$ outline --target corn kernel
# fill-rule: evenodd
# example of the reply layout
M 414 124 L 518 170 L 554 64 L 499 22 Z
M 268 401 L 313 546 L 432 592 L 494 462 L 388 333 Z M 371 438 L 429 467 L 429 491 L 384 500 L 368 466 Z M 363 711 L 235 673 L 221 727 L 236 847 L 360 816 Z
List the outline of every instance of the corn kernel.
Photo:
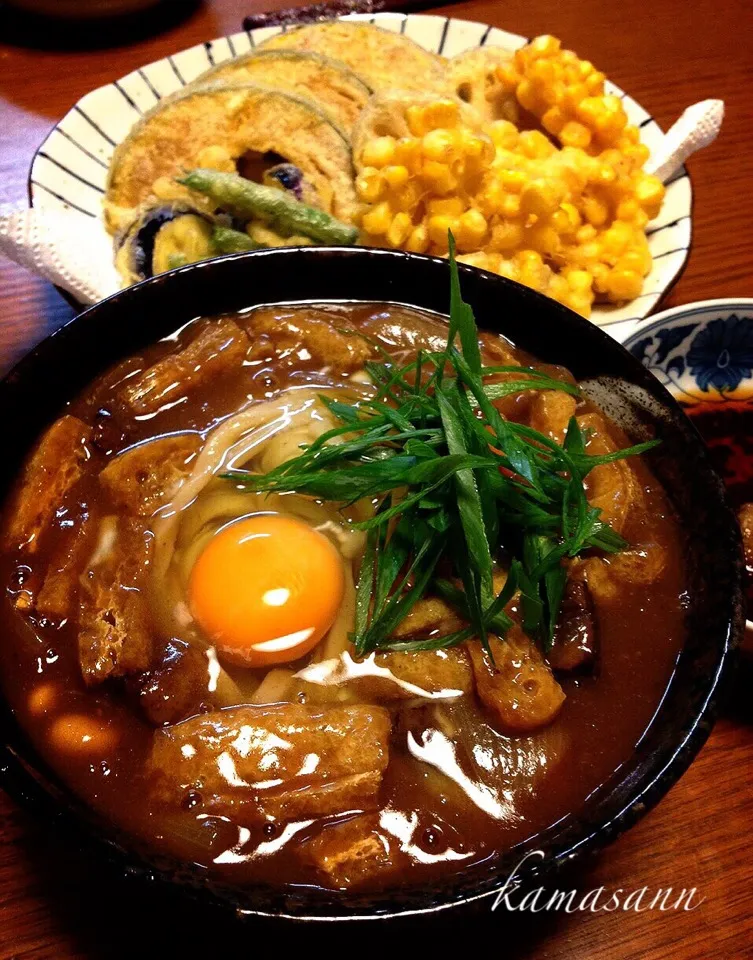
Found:
M 558 209 L 564 197 L 564 193 L 561 183 L 553 179 L 540 178 L 531 181 L 525 185 L 520 197 L 520 203 L 521 213 L 525 216 L 534 215 L 540 219 L 548 218 Z
M 588 76 L 585 80 L 585 85 L 589 95 L 594 96 L 602 94 L 604 89 L 605 74 L 597 71 Z
M 449 164 L 458 154 L 459 139 L 456 132 L 442 129 L 433 129 L 422 138 L 422 155 L 429 160 L 436 161 L 440 163 Z
M 607 164 L 603 164 L 597 168 L 591 178 L 591 182 L 603 187 L 610 187 L 617 179 L 617 174 L 613 167 Z
M 564 303 L 570 298 L 571 292 L 566 279 L 562 276 L 554 273 L 549 279 L 547 291 L 547 295 Z M 590 274 L 589 279 L 590 282 Z
M 516 96 L 520 104 L 527 110 L 531 112 L 537 112 L 538 100 L 533 86 L 529 80 L 525 79 L 518 84 L 516 91 Z
M 392 215 L 389 204 L 384 200 L 363 215 L 362 220 L 362 227 L 366 232 L 375 236 L 382 236 L 387 233 L 392 221 Z
M 601 294 L 606 294 L 607 290 L 607 285 L 610 272 L 610 268 L 605 263 L 595 263 L 590 267 L 589 272 L 593 279 L 593 287 L 595 291 Z
M 518 143 L 519 132 L 516 126 L 508 120 L 498 120 L 491 123 L 488 127 L 488 133 L 495 147 L 509 149 L 514 149 Z
M 491 250 L 504 253 L 516 250 L 522 245 L 524 233 L 521 224 L 504 220 L 503 222 L 493 225 L 489 245 Z
M 577 105 L 575 111 L 576 117 L 585 125 L 594 130 L 599 119 L 604 114 L 604 98 L 600 96 L 586 96 Z
M 548 57 L 553 56 L 559 52 L 561 48 L 561 43 L 559 39 L 551 35 L 540 35 L 532 40 L 529 46 L 532 53 L 537 56 L 544 56 Z
M 486 236 L 488 229 L 487 221 L 477 209 L 469 209 L 459 217 L 457 232 L 457 238 L 459 246 L 469 251 L 481 246 Z
M 454 99 L 443 99 L 435 102 L 424 108 L 424 114 L 423 121 L 426 127 L 427 131 L 438 128 L 452 128 L 459 122 L 459 105 Z
M 542 115 L 541 122 L 544 128 L 550 133 L 555 136 L 559 135 L 566 122 L 566 118 L 563 112 L 557 105 L 551 107 Z
M 428 232 L 425 224 L 420 224 L 413 229 L 408 238 L 405 244 L 405 249 L 410 252 L 417 253 L 425 253 L 428 248 L 429 243 Z
M 501 183 L 507 192 L 517 194 L 521 193 L 529 178 L 522 170 L 509 169 L 511 170 L 501 170 L 498 175 Z
M 395 162 L 404 166 L 412 173 L 417 172 L 420 167 L 422 161 L 421 144 L 421 140 L 411 137 L 405 137 L 397 140 L 395 151 Z
M 643 166 L 649 158 L 650 154 L 648 147 L 641 143 L 637 143 L 624 146 L 622 150 L 623 155 L 637 168 Z
M 407 123 L 411 134 L 415 137 L 422 137 L 429 129 L 425 122 L 425 107 L 413 104 L 407 107 L 405 114 Z
M 588 89 L 584 82 L 573 82 L 566 87 L 561 97 L 561 104 L 570 111 L 574 111 L 579 103 L 588 96 Z
M 541 59 L 534 62 L 527 72 L 530 79 L 534 85 L 543 88 L 544 93 L 556 80 L 556 64 L 549 60 L 545 59 Z
M 572 230 L 576 230 L 582 225 L 582 220 L 579 212 L 574 204 L 570 202 L 564 202 L 560 208 L 566 213 Z
M 500 275 L 509 279 L 517 281 L 519 277 L 519 269 L 516 263 L 511 260 L 506 260 L 500 257 L 500 261 L 494 271 Z
M 525 241 L 530 248 L 548 256 L 555 254 L 559 251 L 560 245 L 559 235 L 552 227 L 545 224 L 538 224 L 526 230 Z
M 534 130 L 532 131 L 523 131 L 519 137 L 519 148 L 524 154 L 532 159 L 541 159 L 555 154 L 555 148 L 543 133 L 539 131 Z
M 540 292 L 545 292 L 548 285 L 548 280 L 551 272 L 547 266 L 539 259 L 538 261 L 527 258 L 520 262 L 519 267 L 519 281 L 524 284 Z M 529 253 L 533 251 L 524 251 L 521 253 Z
M 591 273 L 584 270 L 576 269 L 568 271 L 566 279 L 569 288 L 576 293 L 590 292 L 592 288 L 593 278 Z
M 408 182 L 410 175 L 408 169 L 403 165 L 400 164 L 396 165 L 389 165 L 382 168 L 381 174 L 391 189 L 398 189 L 403 186 Z
M 664 198 L 665 190 L 664 186 L 659 179 L 651 175 L 646 174 L 642 174 L 637 183 L 635 189 L 635 197 L 639 204 L 648 215 L 652 220 L 658 213 Z
M 511 194 L 509 194 L 503 197 L 503 198 L 500 210 L 501 215 L 509 219 L 514 219 L 520 216 L 521 210 L 521 201 L 519 196 Z
M 447 165 L 432 160 L 428 160 L 424 162 L 422 170 L 422 178 L 427 187 L 439 195 L 444 195 L 457 189 L 458 183 L 457 178 L 452 172 Z
M 591 296 L 581 296 L 572 293 L 565 304 L 575 312 L 586 318 L 590 316 L 593 299 Z
M 609 275 L 607 282 L 607 294 L 610 300 L 615 301 L 619 301 L 632 300 L 640 294 L 643 285 L 642 278 L 638 273 L 630 270 L 618 269 L 613 269 Z
M 597 234 L 596 228 L 590 224 L 585 224 L 576 231 L 576 241 L 580 244 L 586 243 L 594 239 Z
M 446 214 L 452 216 L 460 216 L 466 209 L 466 205 L 460 196 L 453 196 L 444 198 L 435 198 L 428 201 L 426 207 L 428 215 Z
M 634 272 L 644 277 L 649 273 L 652 267 L 653 263 L 652 257 L 647 247 L 643 250 L 635 249 L 630 249 L 626 252 L 620 258 L 617 264 L 617 268 Z
M 583 212 L 589 223 L 595 227 L 599 227 L 606 223 L 609 216 L 609 209 L 606 203 L 593 196 L 586 196 L 583 201 Z
M 429 217 L 427 224 L 428 236 L 431 243 L 441 250 L 447 251 L 448 247 L 448 231 L 452 231 L 455 235 L 458 230 L 458 218 L 443 214 Z
M 633 228 L 628 224 L 623 221 L 617 220 L 605 231 L 602 237 L 602 243 L 605 252 L 614 255 L 621 255 L 625 250 L 632 239 L 634 234 Z
M 395 138 L 388 136 L 383 136 L 372 139 L 364 145 L 361 156 L 361 161 L 364 166 L 377 167 L 382 167 L 390 164 L 394 161 L 396 148 L 396 143 Z
M 630 197 L 621 201 L 618 205 L 616 211 L 616 218 L 622 221 L 633 221 L 639 211 L 639 207 L 635 199 Z
M 475 197 L 476 203 L 480 211 L 488 218 L 500 212 L 502 204 L 504 200 L 505 192 L 502 184 L 498 178 L 494 178 L 485 183 Z
M 599 260 L 600 260 L 602 251 L 600 242 L 593 240 L 583 244 L 580 248 L 580 256 L 583 262 L 590 264 Z
M 494 155 L 493 144 L 487 138 L 474 134 L 470 130 L 462 129 L 458 138 L 458 147 L 466 158 L 480 160 L 485 159 L 490 161 Z
M 412 212 L 416 208 L 423 198 L 423 192 L 418 182 L 414 179 L 408 181 L 403 187 L 396 190 L 391 193 L 390 200 L 392 207 L 396 210 L 402 212 Z
M 561 206 L 550 216 L 550 222 L 553 229 L 560 235 L 566 235 L 574 232 L 574 228 L 566 211 Z
M 410 217 L 407 213 L 401 212 L 396 214 L 386 233 L 387 243 L 394 248 L 399 248 L 405 243 L 412 231 L 413 225 Z
M 385 181 L 381 172 L 376 167 L 365 167 L 358 176 L 356 180 L 356 188 L 359 198 L 365 202 L 370 203 L 374 203 L 380 199 L 385 189 Z
M 591 132 L 582 124 L 575 121 L 568 121 L 563 127 L 559 134 L 559 138 L 563 145 L 585 149 L 591 144 Z

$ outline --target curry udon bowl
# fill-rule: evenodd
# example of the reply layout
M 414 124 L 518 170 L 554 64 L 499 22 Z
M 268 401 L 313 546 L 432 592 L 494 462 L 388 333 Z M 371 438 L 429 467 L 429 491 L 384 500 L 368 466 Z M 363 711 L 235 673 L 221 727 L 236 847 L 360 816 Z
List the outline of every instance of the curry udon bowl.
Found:
M 666 537 L 664 594 L 627 586 L 611 593 L 612 614 L 597 613 L 602 646 L 598 669 L 561 679 L 568 696 L 563 712 L 541 741 L 525 735 L 502 737 L 485 726 L 453 716 L 457 731 L 490 769 L 501 763 L 494 750 L 507 751 L 505 771 L 517 770 L 517 780 L 510 781 L 516 816 L 479 821 L 475 814 L 435 821 L 429 786 L 410 787 L 416 760 L 398 753 L 380 788 L 394 798 L 378 815 L 389 816 L 395 858 L 411 853 L 414 871 L 389 869 L 371 884 L 317 882 L 284 859 L 245 875 L 232 872 L 243 859 L 257 824 L 221 834 L 235 814 L 215 805 L 202 815 L 212 831 L 210 864 L 225 864 L 223 870 L 201 866 L 201 856 L 150 840 L 142 826 L 132 829 L 129 815 L 85 802 L 82 773 L 60 768 L 54 719 L 33 722 L 19 690 L 29 691 L 36 716 L 47 716 L 47 694 L 20 665 L 31 643 L 42 670 L 61 655 L 47 621 L 33 621 L 21 631 L 18 596 L 4 583 L 3 758 L 0 770 L 4 787 L 21 801 L 56 814 L 54 823 L 78 828 L 126 872 L 165 880 L 196 896 L 246 914 L 295 918 L 370 918 L 430 912 L 494 897 L 511 870 L 533 850 L 544 856 L 528 859 L 520 875 L 524 883 L 547 876 L 605 846 L 652 808 L 686 769 L 708 735 L 715 716 L 720 689 L 742 630 L 740 533 L 702 441 L 670 395 L 638 361 L 603 332 L 552 300 L 497 276 L 461 266 L 462 297 L 474 308 L 479 329 L 506 355 L 496 335 L 500 333 L 552 375 L 572 384 L 561 368 L 569 369 L 586 398 L 578 401 L 588 445 L 594 442 L 603 413 L 622 435 L 637 443 L 655 436 L 662 440 L 635 468 L 646 506 L 638 527 Z M 139 364 L 125 360 L 144 351 L 156 361 L 183 344 L 181 330 L 196 318 L 233 315 L 253 333 L 254 316 L 274 320 L 289 308 L 249 314 L 259 305 L 339 303 L 332 313 L 396 343 L 414 323 L 437 333 L 439 318 L 412 319 L 405 307 L 447 316 L 449 300 L 449 273 L 446 261 L 380 250 L 305 248 L 251 253 L 188 266 L 129 288 L 83 313 L 37 347 L 0 383 L 0 405 L 5 431 L 2 477 L 4 500 L 17 483 L 22 466 L 41 434 L 62 414 L 87 411 L 106 420 L 113 411 L 98 409 L 103 393 L 81 400 L 91 382 L 115 367 L 131 398 L 146 396 L 138 388 Z M 420 714 L 389 713 L 384 706 L 370 707 L 367 702 L 328 708 L 330 729 L 342 721 L 342 736 L 362 758 L 372 747 L 359 741 L 386 722 L 385 749 L 391 721 L 403 731 Z M 191 763 L 197 747 L 170 734 L 182 725 L 162 727 L 165 715 L 157 713 L 147 735 Z M 159 822 L 161 836 L 196 804 L 201 811 L 211 788 L 200 778 L 169 821 Z M 97 671 L 113 669 L 115 653 L 107 661 L 81 662 L 93 692 L 67 691 L 77 704 L 100 698 Z M 266 809 L 265 832 L 255 840 L 254 854 L 281 845 L 290 824 L 280 831 Z M 113 714 L 130 708 L 128 680 L 105 706 Z M 293 824 L 304 847 L 312 821 L 299 807 Z M 184 723 L 202 725 L 219 715 L 202 703 Z M 109 528 L 99 537 L 87 576 L 96 578 Z M 440 777 L 433 796 L 451 797 L 461 778 L 456 769 L 452 783 Z M 248 733 L 232 742 L 236 760 L 249 754 Z M 196 743 L 200 749 L 226 734 L 217 726 Z M 66 746 L 77 721 L 68 716 L 59 742 Z M 139 430 L 147 430 L 155 413 L 140 408 Z M 489 789 L 475 785 L 475 795 L 489 812 Z M 227 398 L 230 388 L 218 373 L 215 394 Z M 546 764 L 553 768 L 542 791 L 535 787 Z M 88 487 L 87 510 L 97 511 L 95 487 Z M 224 663 L 232 678 L 238 676 L 237 656 Z M 323 554 L 316 560 L 317 576 L 332 560 Z M 419 755 L 429 742 L 409 733 Z M 473 837 L 496 836 L 491 848 Z M 59 453 L 63 459 L 75 438 L 69 437 Z M 620 705 L 621 688 L 629 692 L 629 705 Z M 326 821 L 326 836 L 343 823 Z M 128 750 L 140 758 L 138 736 Z M 100 439 L 112 435 L 97 420 Z M 345 812 L 361 809 L 357 797 Z M 575 739 L 578 751 L 562 754 Z M 63 644 L 65 616 L 57 628 Z M 338 855 L 316 861 L 331 866 Z M 299 705 L 291 709 L 316 712 L 317 708 Z M 639 563 L 649 563 L 650 553 L 642 552 Z M 225 777 L 239 781 L 235 767 Z M 358 377 L 350 387 L 364 389 Z M 420 839 L 410 832 L 419 823 Z

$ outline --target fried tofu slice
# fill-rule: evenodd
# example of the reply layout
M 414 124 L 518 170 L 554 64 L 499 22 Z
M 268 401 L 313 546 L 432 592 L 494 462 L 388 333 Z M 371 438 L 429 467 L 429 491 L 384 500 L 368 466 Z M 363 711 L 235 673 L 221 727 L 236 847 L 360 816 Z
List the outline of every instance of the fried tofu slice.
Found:
M 156 732 L 150 764 L 156 797 L 168 803 L 180 804 L 189 789 L 200 793 L 203 811 L 213 815 L 228 815 L 237 822 L 257 823 L 269 818 L 287 820 L 331 815 L 351 810 L 373 809 L 387 763 L 390 728 L 390 714 L 381 707 L 358 705 L 323 708 L 294 703 L 265 706 L 242 706 L 204 714 Z
M 196 337 L 184 348 L 178 352 L 166 356 L 140 374 L 127 380 L 120 394 L 121 399 L 136 416 L 153 413 L 165 404 L 241 365 L 249 346 L 248 338 L 243 330 L 229 318 L 222 317 L 206 323 Z
M 306 667 L 297 675 L 305 684 L 304 688 L 318 700 L 322 700 L 322 687 L 345 688 L 353 694 L 370 701 L 387 702 L 412 699 L 427 695 L 460 695 L 470 693 L 473 688 L 473 676 L 467 653 L 461 646 L 436 650 L 398 651 L 375 652 L 364 659 L 354 659 L 350 652 L 340 657 L 318 662 Z M 445 635 L 467 626 L 451 607 L 440 598 L 426 597 L 419 600 L 393 631 L 390 639 L 401 640 L 424 639 L 436 634 Z
M 516 355 L 513 345 L 502 336 L 482 331 L 479 335 L 479 342 L 484 362 L 491 366 L 522 366 Z
M 398 869 L 407 859 L 405 854 L 401 851 L 397 840 L 381 828 L 377 814 L 365 814 L 324 828 L 318 836 L 304 844 L 300 850 L 301 857 L 315 866 L 327 886 L 339 889 L 349 889 L 375 877 Z
M 57 548 L 51 560 L 44 580 L 34 603 L 37 612 L 53 620 L 59 620 L 70 617 L 75 611 L 75 601 L 78 590 L 80 567 L 92 542 L 93 524 L 90 514 L 83 514 L 81 521 Z
M 620 553 L 606 557 L 591 557 L 582 562 L 588 588 L 595 602 L 610 605 L 619 599 L 625 588 L 648 587 L 662 575 L 667 563 L 666 551 L 659 543 L 650 542 L 641 544 Z
M 569 394 L 556 390 L 547 390 L 536 393 L 531 401 L 530 410 L 530 426 L 559 444 L 563 443 L 570 420 L 575 414 L 576 406 L 576 399 Z
M 362 369 L 364 364 L 373 354 L 373 347 L 363 337 L 336 329 L 331 318 L 322 313 L 297 311 L 288 315 L 278 308 L 256 310 L 248 319 L 248 331 L 253 343 L 251 357 L 264 358 L 272 351 L 278 359 L 290 358 L 293 363 L 298 363 L 302 360 L 315 366 L 326 367 L 335 373 L 347 373 Z
M 153 637 L 146 599 L 144 593 L 151 553 L 151 536 L 141 521 L 122 517 L 108 517 L 101 523 L 99 540 L 82 581 L 84 585 L 79 617 L 80 630 L 78 640 L 79 659 L 83 678 L 88 686 L 96 685 L 107 679 L 145 670 L 150 666 L 153 650 Z
M 473 674 L 467 652 L 459 646 L 442 650 L 402 652 L 398 651 L 379 653 L 374 658 L 376 664 L 380 667 L 388 669 L 398 680 L 434 694 L 446 691 L 458 691 L 462 694 L 470 693 L 473 688 Z M 413 696 L 410 691 L 382 680 L 380 699 L 405 699 Z M 372 678 L 362 678 L 365 690 L 367 682 Z M 373 683 L 379 683 L 379 678 L 374 678 Z
M 202 438 L 196 433 L 184 433 L 159 438 L 132 448 L 114 458 L 100 473 L 100 481 L 109 493 L 113 504 L 134 515 L 144 517 L 153 515 L 157 508 L 168 501 L 184 477 L 190 472 L 192 463 L 202 444 Z
M 38 548 L 41 534 L 48 527 L 63 499 L 80 478 L 91 455 L 88 445 L 91 435 L 91 428 L 75 416 L 65 415 L 53 423 L 42 438 L 25 467 L 21 485 L 16 497 L 15 508 L 5 536 L 6 545 L 11 548 L 23 547 L 28 553 L 34 553 Z
M 342 702 L 346 695 L 374 702 L 389 702 L 427 698 L 454 698 L 471 692 L 473 688 L 473 676 L 467 654 L 462 648 L 452 648 L 447 650 L 373 653 L 363 660 L 354 660 L 348 652 L 339 657 L 313 663 L 304 668 L 294 677 L 303 683 L 301 689 L 315 702 L 331 702 L 334 698 Z
M 492 713 L 504 731 L 515 733 L 527 733 L 545 726 L 555 718 L 565 700 L 565 695 L 539 650 L 518 626 L 514 625 L 503 640 L 488 637 L 493 661 L 478 640 L 470 641 L 467 646 L 471 658 L 477 693 L 484 706 Z
M 416 638 L 427 638 L 433 634 L 449 634 L 462 629 L 467 625 L 452 607 L 439 597 L 424 597 L 416 602 L 404 618 L 396 627 L 392 634 L 392 639 L 405 640 Z
M 601 510 L 601 519 L 609 524 L 618 534 L 623 530 L 630 511 L 642 502 L 642 492 L 634 470 L 625 459 L 595 467 L 586 478 L 585 487 L 589 503 Z M 576 418 L 581 430 L 592 432 L 585 445 L 586 453 L 591 456 L 609 454 L 618 451 L 618 446 L 610 434 L 606 420 L 597 413 L 588 413 Z

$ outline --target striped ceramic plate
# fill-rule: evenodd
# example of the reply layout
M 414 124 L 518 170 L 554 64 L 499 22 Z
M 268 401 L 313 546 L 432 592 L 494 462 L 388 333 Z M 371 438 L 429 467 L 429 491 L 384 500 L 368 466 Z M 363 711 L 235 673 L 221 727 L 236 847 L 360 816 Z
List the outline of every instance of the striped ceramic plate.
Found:
M 106 86 L 93 90 L 81 99 L 54 128 L 35 155 L 30 174 L 30 200 L 35 207 L 51 209 L 67 208 L 96 221 L 104 244 L 112 244 L 102 222 L 101 201 L 105 188 L 109 161 L 116 146 L 127 136 L 134 123 L 162 98 L 180 89 L 213 65 L 245 53 L 282 29 L 274 26 L 211 40 L 147 65 Z M 659 217 L 649 225 L 649 244 L 655 261 L 641 297 L 622 307 L 594 309 L 593 319 L 621 340 L 630 337 L 676 281 L 685 264 L 691 240 L 691 184 L 684 169 L 668 185 L 666 198 Z M 392 31 L 403 33 L 431 51 L 450 57 L 472 47 L 492 44 L 513 50 L 526 43 L 526 38 L 484 24 L 436 16 L 386 13 L 373 16 L 356 16 L 352 19 L 366 19 Z M 630 122 L 640 127 L 643 140 L 650 149 L 658 147 L 663 133 L 651 116 L 637 103 L 611 83 L 608 90 L 622 99 Z

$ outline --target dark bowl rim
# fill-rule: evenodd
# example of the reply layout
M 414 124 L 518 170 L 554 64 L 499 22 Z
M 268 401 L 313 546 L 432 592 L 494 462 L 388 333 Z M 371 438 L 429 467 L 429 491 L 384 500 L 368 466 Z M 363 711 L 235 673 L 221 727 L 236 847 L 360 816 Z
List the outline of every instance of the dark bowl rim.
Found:
M 524 883 L 553 875 L 607 846 L 644 816 L 683 775 L 707 739 L 717 715 L 719 704 L 743 632 L 742 601 L 742 560 L 730 560 L 730 569 L 737 572 L 736 585 L 729 599 L 729 613 L 714 672 L 707 679 L 704 696 L 680 742 L 668 745 L 654 758 L 640 779 L 640 790 L 633 789 L 630 800 L 615 817 L 588 830 L 576 844 L 558 851 L 540 867 L 534 865 L 521 876 Z M 20 750 L 3 738 L 0 742 L 0 785 L 23 803 L 51 815 L 55 822 L 64 821 L 124 873 L 160 881 L 175 890 L 177 882 L 131 847 L 120 845 L 118 831 L 100 829 L 83 815 L 92 811 L 64 790 L 67 807 L 39 779 L 46 766 L 26 740 L 19 724 L 14 721 Z M 353 258 L 385 263 L 412 262 L 448 269 L 444 259 L 384 249 L 344 247 L 287 247 L 234 254 L 196 263 L 148 279 L 114 294 L 67 321 L 28 352 L 0 380 L 0 405 L 4 402 L 7 387 L 33 370 L 41 358 L 92 316 L 110 310 L 113 303 L 141 297 L 144 290 L 179 283 L 178 277 L 199 272 L 207 276 L 232 261 L 277 260 L 316 257 Z M 714 474 L 700 436 L 670 394 L 639 362 L 602 329 L 537 292 L 499 276 L 460 263 L 461 279 L 477 277 L 501 289 L 513 287 L 522 300 L 568 316 L 568 323 L 600 341 L 604 349 L 620 351 L 632 370 L 633 382 L 646 389 L 671 416 L 672 425 L 698 446 L 698 469 L 705 469 L 717 486 L 718 500 L 713 507 L 728 526 L 731 540 L 739 544 L 739 532 L 720 479 Z M 368 921 L 431 915 L 495 897 L 499 890 L 485 882 L 477 892 L 409 909 L 382 908 L 361 913 L 288 913 L 229 903 L 220 885 L 207 881 L 199 886 L 179 884 L 184 895 L 210 901 L 224 908 L 232 907 L 235 916 L 323 922 Z M 245 890 L 241 898 L 251 900 L 258 885 Z M 275 302 L 307 302 L 307 298 L 296 297 Z M 514 846 L 513 851 L 531 842 L 535 837 Z M 409 300 L 392 300 L 387 302 L 411 305 Z M 25 761 L 24 750 L 30 750 L 32 762 Z M 376 901 L 390 890 L 373 893 Z M 557 836 L 547 842 L 557 846 Z M 3 710 L 10 712 L 2 696 Z M 543 832 L 551 832 L 559 823 Z

